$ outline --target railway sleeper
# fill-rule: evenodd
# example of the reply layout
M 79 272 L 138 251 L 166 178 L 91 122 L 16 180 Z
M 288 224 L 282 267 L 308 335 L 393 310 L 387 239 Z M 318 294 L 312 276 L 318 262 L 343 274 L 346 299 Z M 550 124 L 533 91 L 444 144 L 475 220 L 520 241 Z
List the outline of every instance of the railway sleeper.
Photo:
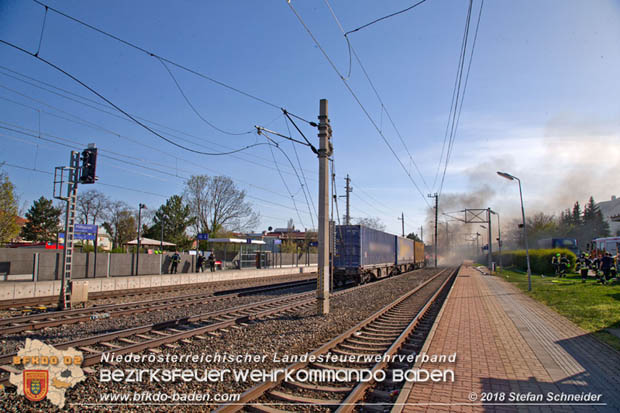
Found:
M 351 386 L 330 386 L 302 383 L 295 381 L 285 381 L 284 384 L 287 387 L 291 388 L 295 388 L 309 391 L 313 391 L 335 393 L 347 393 L 351 391 L 353 387 Z
M 316 398 L 307 397 L 299 395 L 294 395 L 276 390 L 272 390 L 267 393 L 273 398 L 289 402 L 319 405 L 323 406 L 336 407 L 340 405 L 341 400 L 327 400 Z

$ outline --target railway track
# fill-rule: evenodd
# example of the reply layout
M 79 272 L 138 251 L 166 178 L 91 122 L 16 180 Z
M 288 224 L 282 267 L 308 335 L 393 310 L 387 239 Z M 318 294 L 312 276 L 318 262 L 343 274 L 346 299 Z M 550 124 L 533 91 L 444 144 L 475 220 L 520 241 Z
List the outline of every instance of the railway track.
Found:
M 271 285 L 250 287 L 224 291 L 215 293 L 209 292 L 166 298 L 118 304 L 96 306 L 80 309 L 61 311 L 54 311 L 0 319 L 0 336 L 76 323 L 105 318 L 112 318 L 153 311 L 160 311 L 168 309 L 228 300 L 244 295 L 254 294 L 289 288 L 309 286 L 316 284 L 316 279 L 280 283 Z
M 284 369 L 292 373 L 291 377 L 296 377 L 297 371 L 316 372 L 321 377 L 334 377 L 339 373 L 366 370 L 372 375 L 385 371 L 386 377 L 391 378 L 390 370 L 409 370 L 413 363 L 404 363 L 395 355 L 409 356 L 418 354 L 432 325 L 435 317 L 457 271 L 448 269 L 442 271 L 336 338 L 326 343 L 310 354 L 310 361 L 291 364 Z M 372 381 L 348 382 L 289 380 L 282 373 L 276 381 L 267 381 L 251 388 L 242 394 L 240 400 L 220 407 L 217 412 L 236 412 L 246 407 L 254 411 L 273 413 L 296 410 L 311 411 L 329 411 L 348 412 L 356 410 L 376 412 L 389 411 L 403 383 L 387 380 L 377 383 Z
M 89 300 L 92 301 L 118 298 L 121 297 L 136 297 L 152 295 L 187 291 L 188 288 L 193 290 L 200 289 L 211 290 L 233 286 L 241 281 L 250 283 L 255 282 L 260 284 L 262 282 L 269 282 L 268 277 L 254 280 L 250 279 L 212 282 L 153 287 L 128 289 L 111 291 L 93 292 L 89 292 Z M 4 300 L 0 300 L 0 310 L 14 310 L 20 308 L 24 308 L 58 304 L 58 295 L 50 296 Z M 83 280 L 88 281 L 88 279 Z
M 82 366 L 87 373 L 91 372 L 88 367 L 101 363 L 102 356 L 106 353 L 113 353 L 118 355 L 140 352 L 146 350 L 156 353 L 162 352 L 158 347 L 165 346 L 174 348 L 176 342 L 189 343 L 192 338 L 202 340 L 219 330 L 225 330 L 229 328 L 240 328 L 256 320 L 287 313 L 316 305 L 316 293 L 312 291 L 307 293 L 301 293 L 206 313 L 171 320 L 159 323 L 140 326 L 97 335 L 58 344 L 53 344 L 55 348 L 63 350 L 72 347 L 84 353 L 84 360 Z M 16 353 L 0 355 L 0 385 L 9 385 L 9 376 L 11 372 L 20 373 L 11 363 Z M 387 278 L 371 284 L 363 285 L 335 292 L 331 295 L 336 297 L 361 288 L 373 287 L 391 279 Z

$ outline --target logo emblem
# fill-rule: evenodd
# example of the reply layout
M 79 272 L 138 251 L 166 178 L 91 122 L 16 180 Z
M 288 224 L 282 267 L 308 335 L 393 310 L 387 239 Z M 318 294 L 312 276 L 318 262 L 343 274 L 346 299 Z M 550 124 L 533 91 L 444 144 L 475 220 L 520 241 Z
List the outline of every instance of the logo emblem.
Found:
M 26 398 L 32 401 L 40 401 L 44 399 L 48 392 L 49 372 L 46 370 L 23 370 L 23 387 Z

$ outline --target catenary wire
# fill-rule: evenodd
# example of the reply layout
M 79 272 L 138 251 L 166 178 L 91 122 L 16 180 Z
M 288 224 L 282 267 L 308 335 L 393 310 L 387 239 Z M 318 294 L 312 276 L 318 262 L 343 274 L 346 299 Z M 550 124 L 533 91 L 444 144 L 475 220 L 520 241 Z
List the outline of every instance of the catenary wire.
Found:
M 411 181 L 425 203 L 430 207 L 427 199 L 407 169 L 404 165 L 387 139 L 379 128 L 376 123 L 351 87 L 337 68 L 334 63 L 318 41 L 310 29 L 305 23 L 290 1 L 288 4 L 291 9 L 302 25 L 313 40 L 326 59 L 330 64 L 332 68 L 338 75 L 347 89 L 349 91 L 379 134 L 410 180 Z
M 179 68 L 218 85 L 274 108 L 281 109 L 281 106 L 275 104 L 264 99 L 206 75 L 195 70 L 166 58 L 112 34 L 96 27 L 72 16 L 59 10 L 49 6 L 38 0 L 32 0 L 36 3 L 60 15 L 81 25 L 119 42 L 127 46 L 153 57 L 164 61 Z M 317 125 L 312 122 L 308 121 L 297 115 L 293 115 L 297 118 L 311 125 Z
M 345 36 L 351 33 L 352 33 L 356 32 L 365 28 L 381 21 L 389 18 L 406 12 L 412 9 L 425 2 L 427 0 L 422 0 L 405 9 L 390 14 L 379 18 L 374 20 L 355 29 L 349 31 L 345 33 Z
M 205 123 L 214 129 L 222 133 L 227 135 L 238 136 L 243 135 L 250 134 L 254 131 L 252 130 L 237 133 L 228 131 L 220 128 L 215 125 L 202 116 L 200 113 L 191 102 L 186 94 L 183 90 L 173 73 L 165 62 L 160 58 L 156 58 L 162 65 L 170 76 L 174 82 L 178 90 L 188 105 L 197 116 Z
M 20 47 L 4 40 L 0 39 L 0 42 L 21 52 L 29 55 L 53 68 L 81 85 L 93 93 L 140 126 L 154 135 L 169 143 L 186 151 L 209 156 L 217 156 L 228 155 L 243 151 L 257 146 L 264 145 L 263 143 L 250 144 L 236 150 L 225 152 L 217 152 L 219 153 L 199 151 L 180 144 L 160 134 L 142 122 L 131 115 L 85 83 L 55 64 Z
M 374 93 L 381 105 L 382 114 L 384 110 L 390 122 L 406 151 L 411 162 L 414 166 L 426 188 L 430 190 L 430 189 L 425 179 L 413 157 L 405 141 L 395 123 L 391 115 L 379 93 L 375 85 L 362 62 L 361 59 L 350 42 L 338 18 L 332 8 L 328 0 L 323 0 L 329 9 L 334 19 L 347 41 L 351 60 L 351 52 L 355 57 L 357 62 L 360 66 L 364 75 L 369 83 Z
M 121 139 L 123 139 L 150 149 L 168 156 L 172 156 L 169 153 L 158 148 L 150 146 L 126 136 L 93 123 L 84 120 L 77 116 L 61 110 L 43 102 L 40 103 L 53 108 L 74 117 L 80 120 L 69 119 L 57 114 L 38 109 L 38 108 L 0 96 L 0 99 L 5 100 L 11 103 L 25 107 L 36 111 L 39 113 L 43 113 L 71 122 L 79 124 L 105 132 Z M 205 170 L 215 173 L 219 173 L 219 172 L 206 167 L 202 164 L 198 164 L 189 160 L 175 156 L 173 156 L 174 158 L 199 167 Z M 238 178 L 234 178 L 238 181 L 262 190 L 268 192 L 281 196 L 284 196 L 278 193 L 256 185 L 248 183 Z M 139 159 L 144 162 L 148 162 L 158 164 L 155 161 L 143 159 Z M 137 158 L 123 154 L 122 156 L 135 159 Z M 3 87 L 0 83 L 0 87 Z M 18 127 L 18 125 L 12 125 Z
M 99 108 L 46 88 L 41 86 L 10 75 L 0 72 L 3 75 L 64 98 L 114 117 L 121 119 L 127 122 L 133 122 L 125 117 L 113 112 L 102 109 L 109 107 L 101 103 L 50 84 L 17 72 L 2 66 L 0 66 L 3 69 L 63 92 L 95 104 L 101 107 Z M 199 144 L 177 134 L 181 134 L 196 139 L 203 139 L 191 134 L 136 115 L 133 116 L 151 124 L 159 127 L 154 130 L 161 131 L 168 135 L 187 142 Z M 269 161 L 269 160 L 255 154 L 247 153 L 229 154 L 229 156 L 236 159 L 263 167 L 273 169 L 273 168 L 258 162 L 244 158 L 245 156 L 262 160 Z M 22 93 L 9 89 L 13 92 L 21 95 L 26 98 L 53 108 L 59 112 L 68 113 L 51 105 L 39 101 Z M 215 142 L 207 141 L 214 145 L 230 149 L 230 148 Z M 266 124 L 268 125 L 280 118 L 281 115 Z M 163 132 L 162 128 L 168 130 Z M 71 114 L 71 116 L 76 117 L 75 115 Z M 287 170 L 285 173 L 290 174 Z
M 82 143 L 58 137 L 54 137 L 69 143 L 58 142 L 48 138 L 31 133 L 21 131 L 16 129 L 0 126 L 0 129 L 4 129 L 42 140 L 47 142 L 52 143 L 73 149 L 79 149 L 78 145 Z M 116 161 L 132 165 L 144 169 L 150 170 L 181 179 L 183 181 L 187 181 L 189 178 L 158 169 L 144 166 L 143 164 L 130 162 L 122 160 L 106 155 L 102 154 L 103 157 L 110 158 Z M 286 209 L 292 210 L 292 208 L 283 204 L 271 201 L 265 200 L 261 198 L 246 194 L 247 198 L 255 199 L 274 205 L 282 207 Z M 0 121 L 3 125 L 8 123 Z M 105 153 L 105 149 L 100 148 Z M 132 173 L 136 171 L 128 170 Z M 25 130 L 29 129 L 23 128 Z

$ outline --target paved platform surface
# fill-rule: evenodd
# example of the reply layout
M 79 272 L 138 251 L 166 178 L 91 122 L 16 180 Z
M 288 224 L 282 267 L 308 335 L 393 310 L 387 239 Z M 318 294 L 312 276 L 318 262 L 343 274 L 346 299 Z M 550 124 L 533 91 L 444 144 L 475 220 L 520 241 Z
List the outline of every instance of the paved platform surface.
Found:
M 430 355 L 457 354 L 455 363 L 419 363 L 415 366 L 425 369 L 454 369 L 454 382 L 418 383 L 405 387 L 393 411 L 412 412 L 448 411 L 453 412 L 510 412 L 547 411 L 570 412 L 577 411 L 620 412 L 620 353 L 600 342 L 568 320 L 547 307 L 530 298 L 499 277 L 483 275 L 470 265 L 463 265 L 423 351 Z M 600 395 L 596 401 L 564 402 L 561 396 L 576 395 Z M 524 397 L 522 401 L 508 399 L 518 396 Z M 481 403 L 483 397 L 489 399 Z

